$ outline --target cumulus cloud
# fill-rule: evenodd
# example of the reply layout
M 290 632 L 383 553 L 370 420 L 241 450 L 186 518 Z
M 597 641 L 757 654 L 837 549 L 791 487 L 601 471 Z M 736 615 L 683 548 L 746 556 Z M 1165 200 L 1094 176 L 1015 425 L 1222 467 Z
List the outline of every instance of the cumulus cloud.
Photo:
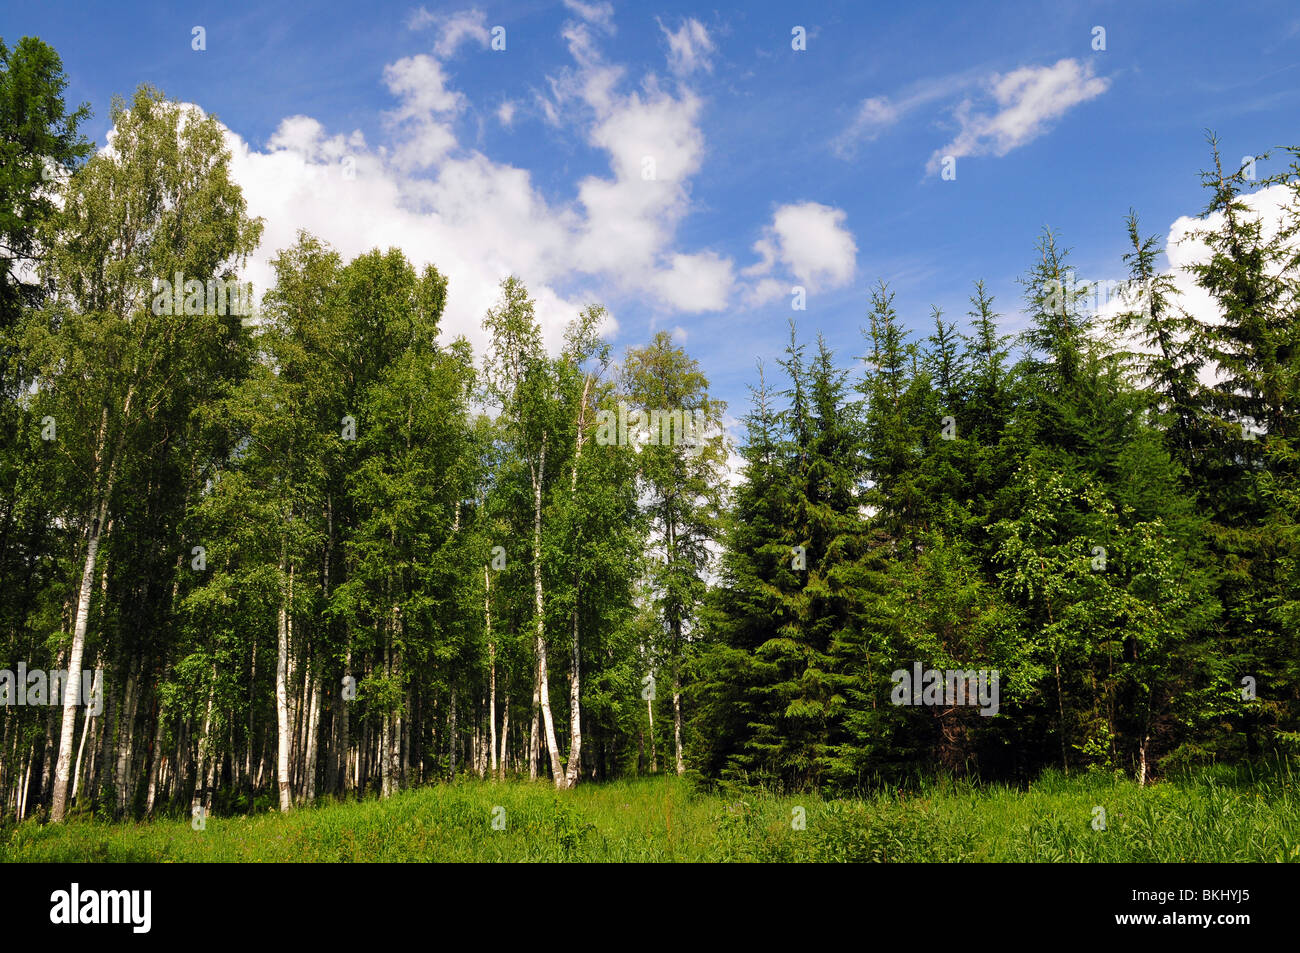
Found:
M 347 153 L 349 147 L 365 147 L 365 140 L 358 129 L 348 140 L 341 136 L 327 137 L 323 126 L 316 119 L 303 115 L 296 115 L 284 119 L 268 141 L 268 148 L 273 151 L 282 150 L 301 154 L 305 159 L 332 161 L 340 158 Z
M 497 161 L 459 140 L 456 124 L 468 110 L 468 100 L 452 86 L 440 56 L 421 53 L 394 61 L 383 72 L 395 105 L 385 115 L 390 142 L 372 147 L 359 132 L 333 135 L 311 116 L 286 117 L 261 150 L 227 130 L 233 175 L 243 189 L 251 215 L 265 219 L 262 243 L 248 265 L 247 277 L 263 292 L 272 280 L 271 260 L 304 229 L 332 245 L 346 261 L 373 248 L 400 247 L 418 268 L 433 263 L 450 279 L 443 336 L 465 335 L 478 349 L 486 343 L 480 320 L 497 298 L 502 277 L 518 274 L 530 287 L 548 349 L 560 347 L 564 327 L 588 302 L 616 293 L 632 293 L 672 314 L 711 312 L 726 307 L 735 285 L 733 262 L 715 251 L 680 248 L 675 240 L 678 225 L 691 209 L 689 181 L 703 162 L 704 142 L 699 126 L 700 100 L 684 86 L 673 95 L 659 88 L 652 74 L 636 90 L 621 90 L 624 69 L 604 61 L 590 28 L 603 22 L 603 5 L 579 4 L 590 16 L 565 28 L 575 66 L 552 82 L 549 102 L 558 118 L 608 157 L 608 174 L 582 177 L 571 200 L 547 200 L 526 169 Z M 495 109 L 498 120 L 510 124 L 516 105 L 508 100 Z M 618 325 L 610 315 L 603 333 L 613 334 Z M 478 17 L 452 21 L 482 23 Z
M 385 81 L 390 91 L 401 100 L 401 106 L 389 114 L 396 120 L 428 118 L 432 114 L 459 112 L 463 104 L 463 96 L 446 88 L 446 78 L 440 63 L 428 55 L 420 54 L 402 59 L 386 66 L 384 73 Z
M 748 288 L 745 297 L 745 303 L 751 307 L 756 307 L 793 292 L 791 282 L 785 282 L 772 278 L 762 278 Z
M 1052 122 L 1073 107 L 1100 95 L 1108 89 L 1110 82 L 1108 78 L 1094 76 L 1092 64 L 1063 58 L 1052 66 L 1026 66 L 1005 74 L 994 74 L 987 82 L 987 93 L 995 107 L 990 111 L 979 106 L 970 97 L 958 105 L 954 113 L 960 128 L 955 138 L 931 156 L 926 170 L 932 174 L 938 171 L 945 156 L 960 157 L 986 155 L 1002 156 L 1042 135 Z
M 443 332 L 448 338 L 463 334 L 479 347 L 486 343 L 480 326 L 483 313 L 496 299 L 500 279 L 511 272 L 522 276 L 530 287 L 548 346 L 558 348 L 564 326 L 592 296 L 588 294 L 565 294 L 558 286 L 568 283 L 563 251 L 567 238 L 564 209 L 549 209 L 534 192 L 527 171 L 496 164 L 479 154 L 441 160 L 434 178 L 411 177 L 382 150 L 368 150 L 358 135 L 328 137 L 299 118 L 284 123 L 274 139 L 281 147 L 259 152 L 234 133 L 227 132 L 233 175 L 242 188 L 251 213 L 266 221 L 262 243 L 250 262 L 246 276 L 264 291 L 272 280 L 271 260 L 278 250 L 293 244 L 299 227 L 330 243 L 347 260 L 372 248 L 400 247 L 418 267 L 434 263 L 450 280 Z
M 1204 231 L 1215 231 L 1223 227 L 1223 213 L 1217 213 L 1203 218 L 1182 215 L 1171 224 L 1166 241 L 1166 254 L 1181 307 L 1201 321 L 1208 324 L 1222 323 L 1222 313 L 1215 299 L 1197 284 L 1189 266 L 1209 261 L 1210 249 L 1197 233 Z M 1242 197 L 1248 215 L 1256 216 L 1261 225 L 1261 235 L 1264 240 L 1271 240 L 1294 220 L 1295 210 L 1290 207 L 1294 196 L 1286 184 L 1276 184 Z M 1217 368 L 1208 368 L 1201 377 L 1209 384 L 1218 373 Z M 1290 246 L 1300 253 L 1300 243 L 1293 239 Z
M 759 303 L 789 292 L 788 287 L 769 275 L 778 263 L 802 285 L 811 290 L 840 287 L 850 282 L 855 275 L 857 246 L 852 233 L 845 227 L 846 213 L 840 209 L 810 201 L 780 206 L 775 212 L 771 223 L 753 247 L 761 260 L 743 271 L 747 277 L 763 278 L 753 285 L 749 295 L 751 302 Z
M 623 68 L 604 61 L 589 24 L 571 21 L 564 26 L 562 34 L 576 66 L 547 77 L 551 93 L 548 115 L 552 122 L 560 124 L 562 120 L 562 108 L 573 103 L 585 104 L 598 112 L 608 111 L 615 103 L 615 88 L 620 83 L 625 72 Z
M 1180 216 L 1168 227 L 1164 247 L 1168 267 L 1165 272 L 1172 281 L 1175 305 L 1205 325 L 1221 323 L 1223 318 L 1217 302 L 1197 281 L 1190 267 L 1208 261 L 1211 255 L 1208 245 L 1199 237 L 1199 233 L 1219 230 L 1223 224 L 1222 212 L 1205 217 Z M 1097 319 L 1092 332 L 1100 337 L 1109 334 L 1109 321 L 1120 313 L 1145 307 L 1139 288 L 1129 289 L 1125 276 L 1103 278 L 1075 276 L 1076 283 L 1088 285 L 1090 294 L 1085 294 L 1082 305 L 1095 309 Z M 1242 196 L 1245 214 L 1258 219 L 1263 239 L 1270 240 L 1292 221 L 1296 212 L 1291 208 L 1292 194 L 1288 186 L 1279 183 Z M 1122 347 L 1135 352 L 1153 352 L 1153 348 L 1133 334 L 1121 343 Z M 1208 364 L 1200 373 L 1201 381 L 1209 386 L 1220 378 L 1220 369 Z
M 678 99 L 653 90 L 645 95 L 634 93 L 614 106 L 591 128 L 590 143 L 609 152 L 613 177 L 589 176 L 581 182 L 577 195 L 586 212 L 586 225 L 580 240 L 580 255 L 593 270 L 641 271 L 651 266 L 687 209 L 689 201 L 684 181 L 699 168 L 703 140 L 695 121 L 700 104 L 692 97 Z
M 669 47 L 669 67 L 674 74 L 685 77 L 699 69 L 711 73 L 712 67 L 709 57 L 715 51 L 715 47 L 705 27 L 697 19 L 687 18 L 676 31 L 671 31 L 657 18 L 655 19 L 667 39 Z
M 678 310 L 690 312 L 719 311 L 726 307 L 729 291 L 734 281 L 732 262 L 710 251 L 694 254 L 672 254 L 670 266 L 656 275 L 655 284 L 659 295 L 669 304 Z
M 396 153 L 396 161 L 402 168 L 411 169 L 427 168 L 449 152 L 457 144 L 451 121 L 464 108 L 463 96 L 446 87 L 446 78 L 439 61 L 423 53 L 399 60 L 385 68 L 384 77 L 389 90 L 400 100 L 401 106 L 385 114 L 389 123 L 404 128 L 405 138 Z
M 588 118 L 587 142 L 609 154 L 611 176 L 587 176 L 578 185 L 578 201 L 583 213 L 574 251 L 581 270 L 609 275 L 626 290 L 652 292 L 663 304 L 686 311 L 714 311 L 726 306 L 734 281 L 732 262 L 713 253 L 684 254 L 671 247 L 678 226 L 690 210 L 689 180 L 703 164 L 704 140 L 698 124 L 703 102 L 687 87 L 670 94 L 660 87 L 652 74 L 636 90 L 621 92 L 624 69 L 606 62 L 587 24 L 570 22 L 563 32 L 576 66 L 550 78 L 552 94 L 549 113 L 556 122 L 571 120 L 575 112 Z

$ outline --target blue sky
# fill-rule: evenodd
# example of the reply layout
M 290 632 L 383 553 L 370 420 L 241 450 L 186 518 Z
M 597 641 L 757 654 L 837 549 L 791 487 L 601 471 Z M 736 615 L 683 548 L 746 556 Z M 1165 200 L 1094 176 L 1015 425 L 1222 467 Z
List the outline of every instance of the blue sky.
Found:
M 1208 161 L 1203 130 L 1216 129 L 1228 159 L 1300 141 L 1300 7 L 1265 1 L 1238 9 L 1205 2 L 998 4 L 739 3 L 727 7 L 665 2 L 373 3 L 290 4 L 6 3 L 0 26 L 5 42 L 36 34 L 59 50 L 71 81 L 67 97 L 95 110 L 87 134 L 104 144 L 110 98 L 147 81 L 218 116 L 234 134 L 235 172 L 268 231 L 249 277 L 264 282 L 270 255 L 305 226 L 349 256 L 373 245 L 399 244 L 415 261 L 436 263 L 451 279 L 447 327 L 479 341 L 476 325 L 506 271 L 525 277 L 554 341 L 563 320 L 588 300 L 608 305 L 616 347 L 644 342 L 653 328 L 674 329 L 739 416 L 757 360 L 778 356 L 792 315 L 806 338 L 823 331 L 845 363 L 860 353 L 869 286 L 888 280 L 907 325 L 928 334 L 931 303 L 964 321 L 972 279 L 985 278 L 1010 329 L 1018 327 L 1019 286 L 1042 226 L 1058 228 L 1081 276 L 1123 279 L 1124 215 L 1134 206 L 1146 232 L 1163 235 L 1205 203 L 1197 173 Z M 807 310 L 792 312 L 790 288 L 807 287 Z M 806 29 L 806 50 L 791 49 L 793 27 Z M 955 179 L 938 174 L 945 154 L 955 156 Z M 192 50 L 194 26 L 204 27 L 206 50 Z M 505 27 L 505 50 L 491 49 L 495 26 Z M 1092 49 L 1097 26 L 1105 29 L 1105 50 Z

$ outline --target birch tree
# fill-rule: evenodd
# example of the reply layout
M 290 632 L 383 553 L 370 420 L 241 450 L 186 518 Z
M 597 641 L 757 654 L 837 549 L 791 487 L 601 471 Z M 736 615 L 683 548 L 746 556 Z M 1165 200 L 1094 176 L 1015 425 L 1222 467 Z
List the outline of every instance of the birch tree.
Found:
M 557 430 L 555 383 L 542 343 L 533 303 L 521 281 L 512 276 L 503 281 L 500 302 L 487 313 L 483 324 L 493 338 L 483 367 L 487 398 L 499 409 L 504 432 L 527 472 L 532 501 L 531 550 L 533 593 L 535 684 L 535 704 L 555 786 L 564 787 L 564 772 L 550 697 L 545 593 L 543 582 L 543 501 L 563 462 L 563 456 L 554 452 L 552 433 Z M 548 449 L 552 455 L 548 471 Z
M 80 552 L 68 667 L 80 671 L 89 627 L 98 557 L 110 519 L 118 478 L 138 435 L 163 413 L 185 414 L 172 400 L 172 387 L 185 379 L 194 357 L 221 347 L 222 340 L 242 333 L 238 315 L 209 313 L 206 302 L 181 314 L 155 313 L 154 280 L 179 273 L 191 282 L 236 278 L 235 269 L 256 244 L 261 225 L 245 216 L 242 194 L 231 179 L 221 126 L 212 118 L 164 99 L 157 91 L 142 86 L 130 105 L 115 99 L 111 115 L 114 131 L 110 146 L 71 176 L 45 271 L 58 290 L 28 331 L 28 344 L 49 416 L 60 422 L 69 465 L 79 474 L 81 491 L 65 516 L 78 527 Z M 73 690 L 65 694 L 51 812 L 52 820 L 64 819 L 78 700 Z
M 623 391 L 633 409 L 643 414 L 642 444 L 637 448 L 640 478 L 652 529 L 651 579 L 666 634 L 672 692 L 675 768 L 678 775 L 685 772 L 682 700 L 683 665 L 687 662 L 689 634 L 706 587 L 705 575 L 711 562 L 709 545 L 717 538 L 728 446 L 720 427 L 725 404 L 709 395 L 709 381 L 683 349 L 675 345 L 667 332 L 659 332 L 648 346 L 628 350 L 622 370 Z M 684 439 L 673 438 L 671 415 L 680 415 Z M 661 422 L 667 417 L 671 421 L 666 429 Z

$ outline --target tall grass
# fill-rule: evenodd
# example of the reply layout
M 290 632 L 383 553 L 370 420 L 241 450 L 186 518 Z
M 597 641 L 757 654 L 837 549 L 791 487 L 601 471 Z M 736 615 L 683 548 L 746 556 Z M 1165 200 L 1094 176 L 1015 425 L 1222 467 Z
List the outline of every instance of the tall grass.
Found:
M 1099 776 L 1072 777 L 1048 774 L 1026 790 L 937 779 L 907 791 L 884 791 L 864 799 L 838 800 L 746 790 L 706 794 L 684 779 L 656 778 L 584 786 L 558 794 L 545 783 L 461 781 L 403 792 L 385 801 L 331 803 L 290 813 L 207 818 L 205 830 L 194 831 L 188 819 L 113 824 L 82 818 L 59 826 L 28 822 L 0 831 L 0 861 L 328 862 L 369 861 L 809 862 L 1228 861 L 1300 861 L 1300 809 L 1296 776 L 1286 764 L 1262 773 L 1216 767 L 1142 788 L 1129 781 Z M 1105 830 L 1094 829 L 1098 807 L 1105 811 Z

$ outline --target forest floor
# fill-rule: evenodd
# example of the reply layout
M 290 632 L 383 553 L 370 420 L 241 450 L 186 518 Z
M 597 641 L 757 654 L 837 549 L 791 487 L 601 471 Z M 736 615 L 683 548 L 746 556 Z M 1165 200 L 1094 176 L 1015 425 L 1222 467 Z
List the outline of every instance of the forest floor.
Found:
M 187 818 L 121 823 L 76 819 L 59 826 L 30 821 L 0 829 L 0 861 L 318 862 L 673 861 L 885 861 L 1300 862 L 1300 774 L 1288 769 L 1257 778 L 1244 771 L 1211 769 L 1146 786 L 1102 776 L 1070 777 L 1048 774 L 1027 789 L 937 780 L 910 791 L 882 792 L 862 800 L 826 800 L 807 795 L 779 796 L 749 789 L 707 794 L 685 780 L 667 776 L 579 787 L 559 794 L 546 783 L 463 781 L 404 791 L 386 800 L 321 804 L 292 812 L 208 818 L 200 831 Z

